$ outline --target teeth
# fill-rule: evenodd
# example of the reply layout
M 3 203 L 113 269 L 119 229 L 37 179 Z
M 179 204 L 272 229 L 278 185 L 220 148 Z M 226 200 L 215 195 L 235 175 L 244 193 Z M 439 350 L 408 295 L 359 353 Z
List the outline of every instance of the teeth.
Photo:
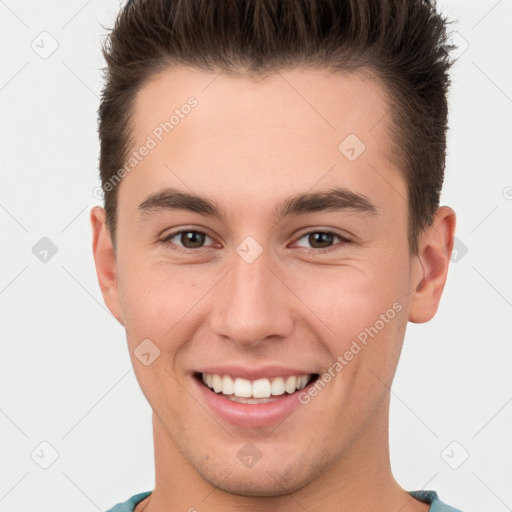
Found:
M 230 376 L 224 376 L 222 382 L 222 387 L 221 392 L 226 395 L 230 395 L 234 394 L 234 383 Z
M 220 392 L 222 388 L 222 379 L 219 375 L 215 374 L 213 376 L 213 388 L 216 393 Z
M 311 379 L 313 375 L 304 375 L 281 377 L 276 377 L 271 379 L 263 378 L 252 381 L 242 378 L 233 378 L 228 375 L 210 374 L 202 374 L 202 382 L 215 392 L 227 395 L 234 395 L 233 398 L 237 397 L 247 399 L 242 403 L 257 403 L 250 400 L 253 399 L 266 399 L 272 396 L 279 396 L 285 393 L 291 394 L 305 387 Z M 263 400 L 258 403 L 263 403 Z
M 284 394 L 285 390 L 285 386 L 283 377 L 278 377 L 273 379 L 271 387 L 271 394 L 277 396 Z
M 234 382 L 234 395 L 240 397 L 246 397 L 248 398 L 252 396 L 252 386 L 250 381 L 246 379 L 241 378 L 237 378 Z
M 255 398 L 267 398 L 271 396 L 271 384 L 269 379 L 264 378 L 256 380 L 252 384 L 252 396 Z
M 307 376 L 303 376 L 297 379 L 297 389 L 301 389 L 305 387 L 307 384 L 309 380 Z
M 290 376 L 286 381 L 285 385 L 285 389 L 287 393 L 293 393 L 297 388 L 297 381 L 296 377 L 292 376 Z

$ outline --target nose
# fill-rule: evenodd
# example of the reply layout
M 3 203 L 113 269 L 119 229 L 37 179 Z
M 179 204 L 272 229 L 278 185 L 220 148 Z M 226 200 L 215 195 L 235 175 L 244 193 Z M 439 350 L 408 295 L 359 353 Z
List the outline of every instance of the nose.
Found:
M 283 338 L 290 334 L 294 325 L 290 293 L 277 274 L 275 270 L 270 268 L 267 256 L 264 251 L 257 259 L 249 263 L 237 254 L 234 255 L 234 262 L 232 268 L 218 289 L 214 302 L 214 307 L 210 320 L 211 329 L 219 336 L 246 348 L 255 347 L 268 338 Z

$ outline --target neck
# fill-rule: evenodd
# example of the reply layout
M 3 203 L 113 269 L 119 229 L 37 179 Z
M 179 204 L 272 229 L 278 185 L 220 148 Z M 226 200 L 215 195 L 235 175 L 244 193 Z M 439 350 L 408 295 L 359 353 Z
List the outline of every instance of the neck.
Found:
M 206 480 L 182 455 L 158 418 L 153 414 L 156 486 L 149 500 L 145 500 L 136 511 L 157 512 L 164 510 L 200 510 L 206 506 L 209 512 L 232 512 L 249 509 L 253 512 L 296 512 L 298 505 L 309 512 L 361 512 L 371 510 L 399 510 L 403 512 L 427 512 L 429 506 L 415 499 L 400 487 L 393 477 L 390 466 L 388 432 L 389 395 L 367 425 L 336 462 L 323 471 L 318 478 L 313 478 L 304 486 L 292 492 L 276 496 L 244 496 L 225 491 L 221 481 L 214 484 Z

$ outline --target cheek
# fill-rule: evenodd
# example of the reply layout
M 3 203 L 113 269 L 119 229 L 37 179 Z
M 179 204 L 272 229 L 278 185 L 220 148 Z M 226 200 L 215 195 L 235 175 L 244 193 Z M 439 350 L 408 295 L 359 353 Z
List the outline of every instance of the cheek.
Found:
M 164 423 L 171 425 L 175 423 L 169 419 L 165 421 L 163 415 L 169 414 L 176 418 L 179 410 L 183 407 L 182 396 L 176 382 L 173 369 L 174 359 L 181 346 L 180 336 L 183 336 L 183 320 L 191 312 L 201 296 L 201 287 L 190 272 L 159 264 L 154 264 L 147 258 L 141 259 L 132 258 L 128 261 L 120 262 L 119 287 L 131 360 L 138 382 L 149 404 Z M 149 353 L 150 362 L 144 360 L 144 353 Z
M 192 314 L 195 308 L 208 293 L 218 279 L 218 273 L 206 270 L 200 273 L 196 266 L 179 266 L 162 263 L 154 263 L 143 259 L 138 262 L 134 260 L 120 265 L 121 269 L 119 280 L 120 298 L 127 329 L 133 344 L 139 339 L 150 338 L 163 347 L 166 343 L 166 351 L 173 337 L 173 330 L 178 329 L 181 321 L 188 315 Z
M 314 314 L 328 337 L 335 339 L 341 350 L 349 340 L 355 339 L 368 328 L 378 323 L 379 330 L 386 330 L 391 321 L 386 323 L 386 329 L 381 328 L 381 315 L 385 315 L 385 320 L 394 320 L 398 309 L 405 309 L 403 302 L 406 295 L 403 291 L 408 287 L 397 269 L 389 264 L 386 273 L 374 265 L 360 265 L 335 267 L 330 269 L 322 269 L 310 272 L 306 281 L 298 275 L 293 278 L 293 287 L 303 302 Z M 392 306 L 397 302 L 402 306 Z
M 310 326 L 329 353 L 331 362 L 330 372 L 335 374 L 332 390 L 336 397 L 335 402 L 355 405 L 367 402 L 371 409 L 370 395 L 376 400 L 386 389 L 391 383 L 399 357 L 407 321 L 407 283 L 401 265 L 386 261 L 387 273 L 382 270 L 383 265 L 363 264 L 334 268 L 329 276 L 317 274 L 315 279 L 302 280 L 302 286 L 297 293 L 315 315 L 310 317 L 314 328 Z M 351 413 L 357 415 L 357 407 Z

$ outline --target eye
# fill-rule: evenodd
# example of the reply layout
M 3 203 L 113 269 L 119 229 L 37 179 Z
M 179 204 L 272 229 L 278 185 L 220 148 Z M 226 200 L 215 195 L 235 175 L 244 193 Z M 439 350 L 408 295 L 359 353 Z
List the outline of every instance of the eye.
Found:
M 346 237 L 330 231 L 312 231 L 304 234 L 297 240 L 296 245 L 300 247 L 307 247 L 320 250 L 318 252 L 326 252 L 336 247 L 336 239 L 342 243 L 338 245 L 343 245 L 350 242 Z M 299 242 L 305 238 L 307 245 Z
M 202 248 L 204 244 L 207 239 L 212 240 L 209 236 L 204 233 L 200 231 L 192 230 L 182 230 L 173 232 L 166 236 L 161 242 L 169 242 L 179 247 L 182 247 L 186 249 L 195 249 Z
M 315 252 L 328 252 L 331 250 L 336 250 L 338 245 L 342 246 L 346 243 L 350 243 L 349 239 L 341 235 L 331 231 L 313 231 L 302 234 L 295 243 L 296 246 L 306 248 L 315 249 Z M 207 240 L 214 241 L 207 235 L 201 231 L 189 229 L 180 229 L 182 230 L 172 232 L 165 237 L 162 242 L 168 244 L 172 250 L 176 250 L 187 249 L 191 250 L 214 246 L 213 244 L 205 245 Z M 215 245 L 220 248 L 220 243 Z

